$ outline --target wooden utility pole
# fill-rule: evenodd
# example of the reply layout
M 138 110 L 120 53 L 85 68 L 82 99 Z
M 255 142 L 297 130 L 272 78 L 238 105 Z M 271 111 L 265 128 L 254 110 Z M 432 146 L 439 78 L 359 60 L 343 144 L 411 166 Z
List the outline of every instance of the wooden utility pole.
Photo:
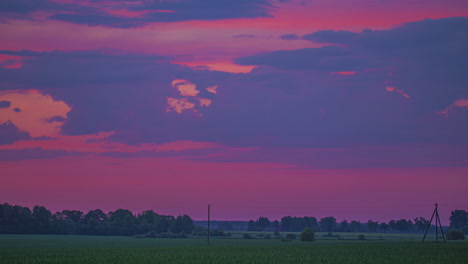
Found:
M 208 220 L 207 235 L 207 244 L 210 245 L 210 204 L 208 204 Z
M 438 232 L 440 227 L 441 234 L 443 239 L 444 244 L 446 242 L 442 226 L 438 212 L 438 205 L 436 202 L 435 207 L 432 216 L 427 226 L 422 242 L 424 242 L 425 239 L 429 229 L 435 216 L 436 237 L 436 242 L 438 242 L 439 232 Z

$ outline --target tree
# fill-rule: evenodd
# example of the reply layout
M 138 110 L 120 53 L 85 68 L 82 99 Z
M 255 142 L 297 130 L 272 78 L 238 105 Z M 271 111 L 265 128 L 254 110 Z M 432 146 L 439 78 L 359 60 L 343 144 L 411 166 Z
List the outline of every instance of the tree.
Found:
M 255 221 L 251 220 L 248 222 L 248 231 L 257 231 L 256 228 L 256 226 Z
M 181 215 L 183 216 L 178 216 L 173 223 L 170 228 L 171 232 L 176 233 L 182 233 L 188 234 L 192 233 L 192 232 L 194 228 L 193 220 L 187 215 Z
M 261 231 L 262 231 L 270 226 L 270 220 L 266 217 L 258 217 L 260 218 L 256 221 L 256 225 L 260 232 Z
M 468 226 L 468 212 L 463 210 L 456 210 L 451 212 L 450 221 L 450 228 L 456 229 L 466 227 L 464 226 Z
M 408 232 L 412 230 L 414 224 L 413 224 L 411 220 L 401 219 L 397 221 L 396 220 L 395 226 L 396 224 L 396 229 L 402 232 Z
M 305 228 L 319 228 L 317 220 L 315 217 L 296 217 L 286 216 L 281 219 L 281 227 L 282 231 L 301 231 Z
M 377 222 L 370 220 L 368 220 L 367 224 L 367 228 L 368 232 L 373 232 L 374 234 L 377 230 L 377 229 L 379 225 L 377 220 Z
M 418 232 L 424 232 L 426 228 L 429 223 L 429 221 L 423 217 L 419 217 L 414 219 L 414 223 Z
M 382 222 L 379 226 L 380 229 L 385 233 L 389 228 L 389 224 L 388 224 L 384 222 Z
M 85 223 L 89 224 L 89 222 L 92 218 L 97 224 L 99 224 L 107 220 L 108 220 L 108 216 L 100 209 L 96 209 L 90 211 L 85 215 L 84 220 Z
M 395 220 L 391 220 L 389 223 L 390 229 L 391 227 L 392 232 L 397 229 L 396 222 Z
M 330 233 L 331 232 L 336 228 L 336 220 L 335 218 L 330 216 L 330 217 L 321 218 L 320 222 L 320 226 L 322 229 L 322 231 L 326 231 Z
M 465 239 L 465 235 L 464 235 L 463 231 L 452 229 L 446 233 L 447 240 L 463 240 Z
M 346 220 L 342 220 L 344 221 L 340 222 L 338 229 L 339 232 L 348 232 L 350 231 L 350 227 L 348 221 Z
M 84 214 L 83 212 L 75 210 L 64 210 L 60 212 L 57 212 L 56 214 L 57 218 L 62 220 L 69 219 L 75 223 L 79 223 L 82 218 Z
M 305 228 L 300 235 L 300 240 L 303 241 L 315 241 L 315 231 L 313 229 L 309 228 Z
M 356 232 L 360 231 L 361 227 L 361 223 L 358 221 L 353 220 L 352 222 L 351 220 L 350 226 L 350 230 L 351 228 L 352 232 Z
M 34 229 L 36 233 L 44 234 L 49 233 L 50 222 L 52 214 L 49 210 L 42 206 L 37 206 L 36 204 L 33 209 L 32 214 L 33 220 L 34 218 Z

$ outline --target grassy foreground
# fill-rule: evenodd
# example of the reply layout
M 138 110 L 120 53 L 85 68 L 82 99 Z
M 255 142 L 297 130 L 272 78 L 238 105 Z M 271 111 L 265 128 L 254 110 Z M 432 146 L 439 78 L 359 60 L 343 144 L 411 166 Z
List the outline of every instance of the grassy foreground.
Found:
M 338 240 L 334 241 L 322 240 L 307 243 L 295 240 L 291 242 L 283 242 L 271 239 L 213 239 L 211 246 L 205 246 L 205 239 L 138 239 L 127 237 L 54 236 L 44 235 L 0 235 L 0 263 L 129 263 L 277 263 L 468 263 L 468 242 L 464 241 L 442 244 L 395 240 L 365 241 Z

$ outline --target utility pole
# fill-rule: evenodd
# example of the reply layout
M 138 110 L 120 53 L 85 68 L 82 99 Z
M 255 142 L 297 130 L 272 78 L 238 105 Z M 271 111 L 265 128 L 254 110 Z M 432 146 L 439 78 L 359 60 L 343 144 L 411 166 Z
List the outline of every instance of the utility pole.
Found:
M 443 239 L 444 244 L 446 242 L 442 226 L 438 212 L 438 205 L 436 202 L 435 207 L 432 216 L 427 226 L 422 242 L 424 242 L 425 239 L 429 229 L 435 216 L 436 237 L 436 242 L 438 242 L 439 232 L 438 232 L 440 227 L 441 234 Z
M 208 221 L 207 236 L 207 244 L 210 245 L 210 204 L 208 204 Z

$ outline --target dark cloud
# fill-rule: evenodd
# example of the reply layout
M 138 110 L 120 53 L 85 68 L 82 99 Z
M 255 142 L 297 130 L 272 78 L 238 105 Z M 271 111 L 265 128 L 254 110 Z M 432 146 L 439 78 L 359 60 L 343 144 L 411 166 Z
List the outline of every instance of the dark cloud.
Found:
M 39 10 L 47 10 L 54 9 L 58 6 L 51 1 L 47 0 L 2 0 L 0 3 L 0 12 L 23 13 L 28 13 Z
M 355 33 L 347 31 L 323 30 L 324 31 L 319 31 L 311 34 L 305 35 L 302 38 L 305 40 L 313 41 L 319 43 L 326 43 L 343 44 L 347 43 L 354 38 L 360 34 L 356 33 Z
M 25 58 L 21 69 L 0 70 L 0 84 L 8 83 L 8 87 L 31 89 L 38 87 L 58 100 L 63 100 L 73 108 L 62 128 L 67 135 L 91 134 L 104 131 L 115 131 L 114 135 L 106 139 L 130 144 L 149 143 L 161 143 L 182 140 L 214 142 L 229 146 L 252 147 L 256 146 L 271 147 L 350 148 L 363 145 L 428 144 L 468 144 L 467 109 L 457 106 L 450 107 L 446 115 L 437 113 L 449 107 L 457 100 L 468 97 L 466 87 L 467 77 L 463 70 L 467 68 L 466 47 L 468 43 L 462 32 L 465 19 L 429 20 L 406 24 L 394 29 L 362 32 L 336 46 L 265 53 L 237 59 L 240 64 L 261 65 L 248 74 L 235 74 L 204 70 L 196 70 L 136 54 L 121 56 L 110 56 L 102 51 L 95 51 L 83 60 L 73 52 Z M 211 106 L 200 108 L 201 117 L 189 111 L 180 114 L 166 111 L 167 98 L 181 96 L 171 85 L 173 79 L 183 79 L 196 84 L 201 96 L 212 100 Z M 431 41 L 430 27 L 436 28 L 441 40 Z M 217 84 L 217 94 L 208 93 L 204 88 Z M 410 39 L 414 36 L 425 37 L 425 41 Z M 401 45 L 388 43 L 397 38 Z M 161 155 L 152 153 L 140 153 L 137 155 Z
M 25 50 L 21 51 L 0 51 L 0 54 L 4 54 L 20 56 L 24 56 L 27 58 L 22 59 L 24 66 L 20 69 L 6 69 L 0 68 L 0 83 L 6 83 L 5 88 L 11 89 L 11 83 L 14 82 L 20 88 L 25 86 L 52 87 L 65 87 L 91 84 L 110 83 L 128 83 L 135 82 L 164 75 L 165 69 L 169 70 L 178 67 L 167 62 L 170 58 L 163 56 L 148 54 L 130 54 L 119 51 L 105 49 L 107 50 L 79 51 L 64 52 L 60 51 L 44 52 L 37 52 Z M 42 66 L 47 64 L 47 68 Z
M 13 123 L 9 122 L 4 122 L 6 123 L 0 124 L 0 145 L 11 144 L 17 141 L 23 140 L 27 140 L 31 139 L 31 137 L 28 132 L 20 131 Z
M 15 161 L 35 159 L 49 159 L 61 157 L 72 156 L 79 156 L 88 155 L 83 153 L 69 152 L 61 150 L 45 150 L 41 148 L 31 148 L 33 149 L 12 150 L 0 149 L 0 161 Z
M 66 118 L 61 116 L 56 116 L 49 118 L 42 120 L 47 123 L 58 122 L 65 122 L 66 120 Z
M 307 48 L 298 50 L 286 51 L 277 51 L 240 58 L 236 59 L 236 63 L 243 65 L 263 65 L 272 66 L 280 69 L 311 70 L 332 72 L 341 71 L 350 71 L 363 70 L 371 66 L 363 61 L 353 56 L 350 51 L 344 48 L 335 46 L 326 46 L 319 48 Z
M 11 102 L 9 101 L 0 101 L 0 109 L 5 108 L 9 108 L 11 106 Z
M 421 107 L 440 111 L 458 99 L 468 96 L 466 85 L 468 81 L 468 75 L 464 74 L 467 68 L 468 59 L 466 29 L 468 25 L 468 18 L 456 17 L 455 18 L 431 19 L 404 24 L 394 29 L 375 31 L 366 30 L 360 33 L 355 33 L 343 31 L 320 31 L 304 36 L 304 39 L 320 42 L 341 45 L 337 47 L 326 46 L 321 48 L 286 51 L 279 51 L 251 56 L 237 59 L 238 64 L 259 65 L 267 65 L 282 69 L 299 69 L 333 71 L 340 71 L 383 70 L 390 71 L 393 76 L 387 78 L 388 85 L 397 87 L 417 100 Z
M 296 34 L 284 34 L 286 35 L 282 35 L 281 34 L 280 39 L 287 40 L 298 40 L 299 38 L 300 37 Z
M 226 0 L 222 1 L 214 0 L 197 0 L 163 1 L 154 0 L 142 1 L 91 1 L 95 4 L 91 6 L 80 5 L 80 1 L 58 2 L 47 0 L 3 0 L 0 4 L 0 11 L 7 14 L 12 13 L 19 14 L 14 18 L 31 19 L 26 15 L 35 11 L 44 11 L 55 12 L 48 18 L 79 24 L 84 24 L 92 26 L 105 26 L 121 28 L 131 28 L 140 27 L 148 23 L 157 22 L 173 22 L 193 20 L 213 20 L 243 18 L 270 17 L 270 10 L 275 7 L 267 0 Z M 142 12 L 139 17 L 125 17 L 114 15 L 104 10 L 111 8 L 117 10 L 128 10 L 132 12 Z
M 22 111 L 20 108 L 14 108 L 13 111 L 18 113 Z

